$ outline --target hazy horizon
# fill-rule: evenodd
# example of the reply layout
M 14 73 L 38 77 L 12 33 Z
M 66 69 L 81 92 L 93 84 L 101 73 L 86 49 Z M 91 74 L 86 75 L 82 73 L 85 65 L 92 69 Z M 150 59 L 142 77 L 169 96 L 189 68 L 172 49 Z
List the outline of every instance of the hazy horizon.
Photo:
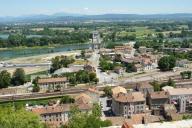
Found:
M 190 0 L 136 0 L 0 0 L 1 4 L 0 5 L 0 17 L 11 16 L 15 16 L 36 15 L 42 14 L 47 15 L 51 15 L 57 13 L 65 13 L 80 14 L 89 15 L 110 14 L 163 14 L 184 13 L 191 13 L 192 11 L 191 4 L 192 6 L 192 1 Z

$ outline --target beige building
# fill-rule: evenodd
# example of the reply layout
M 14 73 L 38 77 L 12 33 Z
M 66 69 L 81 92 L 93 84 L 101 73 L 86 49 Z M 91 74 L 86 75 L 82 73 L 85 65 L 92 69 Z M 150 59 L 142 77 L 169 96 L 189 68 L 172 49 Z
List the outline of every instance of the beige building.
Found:
M 174 104 L 177 109 L 178 112 L 183 113 L 187 112 L 190 113 L 192 112 L 192 88 L 176 88 L 172 89 L 168 89 L 167 91 L 169 95 L 169 100 L 170 104 Z
M 44 92 L 48 91 L 61 90 L 67 87 L 67 85 L 68 81 L 66 77 L 60 77 L 56 78 L 42 78 L 38 79 L 38 82 L 37 82 L 40 87 L 40 91 Z
M 70 119 L 69 118 L 70 109 L 72 105 L 76 105 L 79 109 L 80 110 L 83 112 L 87 112 L 91 111 L 92 106 L 89 104 L 85 103 L 81 103 L 81 104 L 76 103 L 74 104 L 65 104 L 54 106 L 50 106 L 42 107 L 32 108 L 31 110 L 32 112 L 38 114 L 36 115 L 40 115 L 41 121 L 51 126 L 52 127 L 56 128 L 62 125 L 63 124 L 68 123 L 66 122 Z
M 129 93 L 120 93 L 113 95 L 112 100 L 112 109 L 113 113 L 117 116 L 122 116 L 126 118 L 130 117 L 134 114 L 144 113 L 145 111 L 145 99 L 144 95 L 140 92 L 133 92 Z

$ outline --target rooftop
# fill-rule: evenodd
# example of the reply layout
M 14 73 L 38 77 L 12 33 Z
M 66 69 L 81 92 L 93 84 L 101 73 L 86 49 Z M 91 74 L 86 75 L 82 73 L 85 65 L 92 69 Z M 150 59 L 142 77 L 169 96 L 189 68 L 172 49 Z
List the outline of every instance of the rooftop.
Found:
M 113 95 L 113 97 L 116 101 L 121 102 L 127 103 L 128 102 L 136 102 L 145 101 L 144 95 L 140 92 L 132 92 L 130 93 L 119 93 L 115 95 Z
M 172 96 L 177 95 L 192 95 L 192 88 L 174 88 L 172 89 L 168 89 L 167 92 L 170 93 L 168 94 Z
M 41 115 L 45 114 L 58 113 L 65 112 L 69 112 L 72 105 L 76 105 L 80 110 L 90 110 L 92 106 L 90 104 L 86 103 L 76 103 L 74 104 L 65 104 L 53 106 L 40 107 L 32 108 L 31 111 L 37 114 Z
M 70 108 L 71 104 L 62 104 L 64 105 L 54 106 L 50 106 L 42 107 L 32 108 L 32 110 L 31 111 L 35 113 L 40 115 L 43 114 L 55 113 L 66 112 L 70 111 Z
M 150 93 L 150 95 L 151 99 L 161 99 L 168 98 L 168 93 L 164 91 L 157 91 L 159 92 L 154 92 Z

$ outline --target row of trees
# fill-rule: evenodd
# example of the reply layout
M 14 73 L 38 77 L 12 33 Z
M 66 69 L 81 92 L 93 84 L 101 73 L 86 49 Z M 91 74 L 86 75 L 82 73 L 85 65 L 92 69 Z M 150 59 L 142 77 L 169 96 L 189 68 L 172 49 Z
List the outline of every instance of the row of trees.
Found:
M 79 71 L 75 73 L 70 73 L 72 74 L 68 75 L 68 77 L 70 84 L 75 85 L 83 83 L 97 83 L 99 80 L 96 75 L 97 74 L 93 72 L 89 72 L 82 70 Z
M 30 47 L 37 46 L 44 46 L 58 44 L 71 44 L 80 43 L 84 43 L 88 42 L 90 37 L 90 33 L 89 33 L 85 31 L 78 32 L 80 31 L 76 32 L 63 32 L 58 35 L 59 34 L 54 33 L 54 34 L 50 36 L 44 35 L 37 37 L 32 37 L 28 38 L 28 37 L 22 34 L 13 34 L 9 35 L 8 39 L 6 40 L 0 39 L 0 47 L 11 47 L 26 46 Z M 50 30 L 48 31 L 52 31 L 54 30 Z
M 117 66 L 121 66 L 121 64 L 119 64 L 110 60 L 111 59 L 106 56 L 102 56 L 101 58 L 100 56 L 100 61 L 99 66 L 100 66 L 102 71 L 111 70 L 112 70 Z
M 26 81 L 26 78 L 24 70 L 21 68 L 17 68 L 13 74 L 11 78 L 11 75 L 8 71 L 4 70 L 0 72 L 0 88 L 7 88 L 7 87 L 12 85 L 15 86 L 23 85 Z
M 164 47 L 173 48 L 190 48 L 192 46 L 192 42 L 191 38 L 190 40 L 185 40 L 181 42 L 182 41 L 176 41 L 168 40 L 164 41 L 163 37 L 162 39 L 160 38 L 155 38 L 153 39 L 138 40 L 135 45 L 135 47 L 136 49 L 140 47 L 141 46 L 145 46 L 149 48 L 153 48 L 155 50 L 162 51 L 163 46 Z
M 55 73 L 53 72 L 56 71 L 56 70 L 64 67 L 68 67 L 67 66 L 75 61 L 74 58 L 66 56 L 56 56 L 56 57 L 52 59 L 52 65 L 50 71 L 51 73 Z
M 176 86 L 174 81 L 173 81 L 170 77 L 168 81 L 163 83 L 159 83 L 158 81 L 154 81 L 150 83 L 153 87 L 154 89 L 154 91 L 161 91 L 162 88 L 166 86 L 176 87 L 174 86 Z

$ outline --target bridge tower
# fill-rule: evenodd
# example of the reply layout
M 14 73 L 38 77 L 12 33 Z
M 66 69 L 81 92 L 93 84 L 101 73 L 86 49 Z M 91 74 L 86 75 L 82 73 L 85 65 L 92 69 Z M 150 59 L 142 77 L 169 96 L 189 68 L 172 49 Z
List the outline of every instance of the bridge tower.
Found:
M 98 31 L 94 31 L 92 35 L 92 48 L 93 50 L 98 49 L 102 48 L 101 47 L 101 40 L 100 35 Z

